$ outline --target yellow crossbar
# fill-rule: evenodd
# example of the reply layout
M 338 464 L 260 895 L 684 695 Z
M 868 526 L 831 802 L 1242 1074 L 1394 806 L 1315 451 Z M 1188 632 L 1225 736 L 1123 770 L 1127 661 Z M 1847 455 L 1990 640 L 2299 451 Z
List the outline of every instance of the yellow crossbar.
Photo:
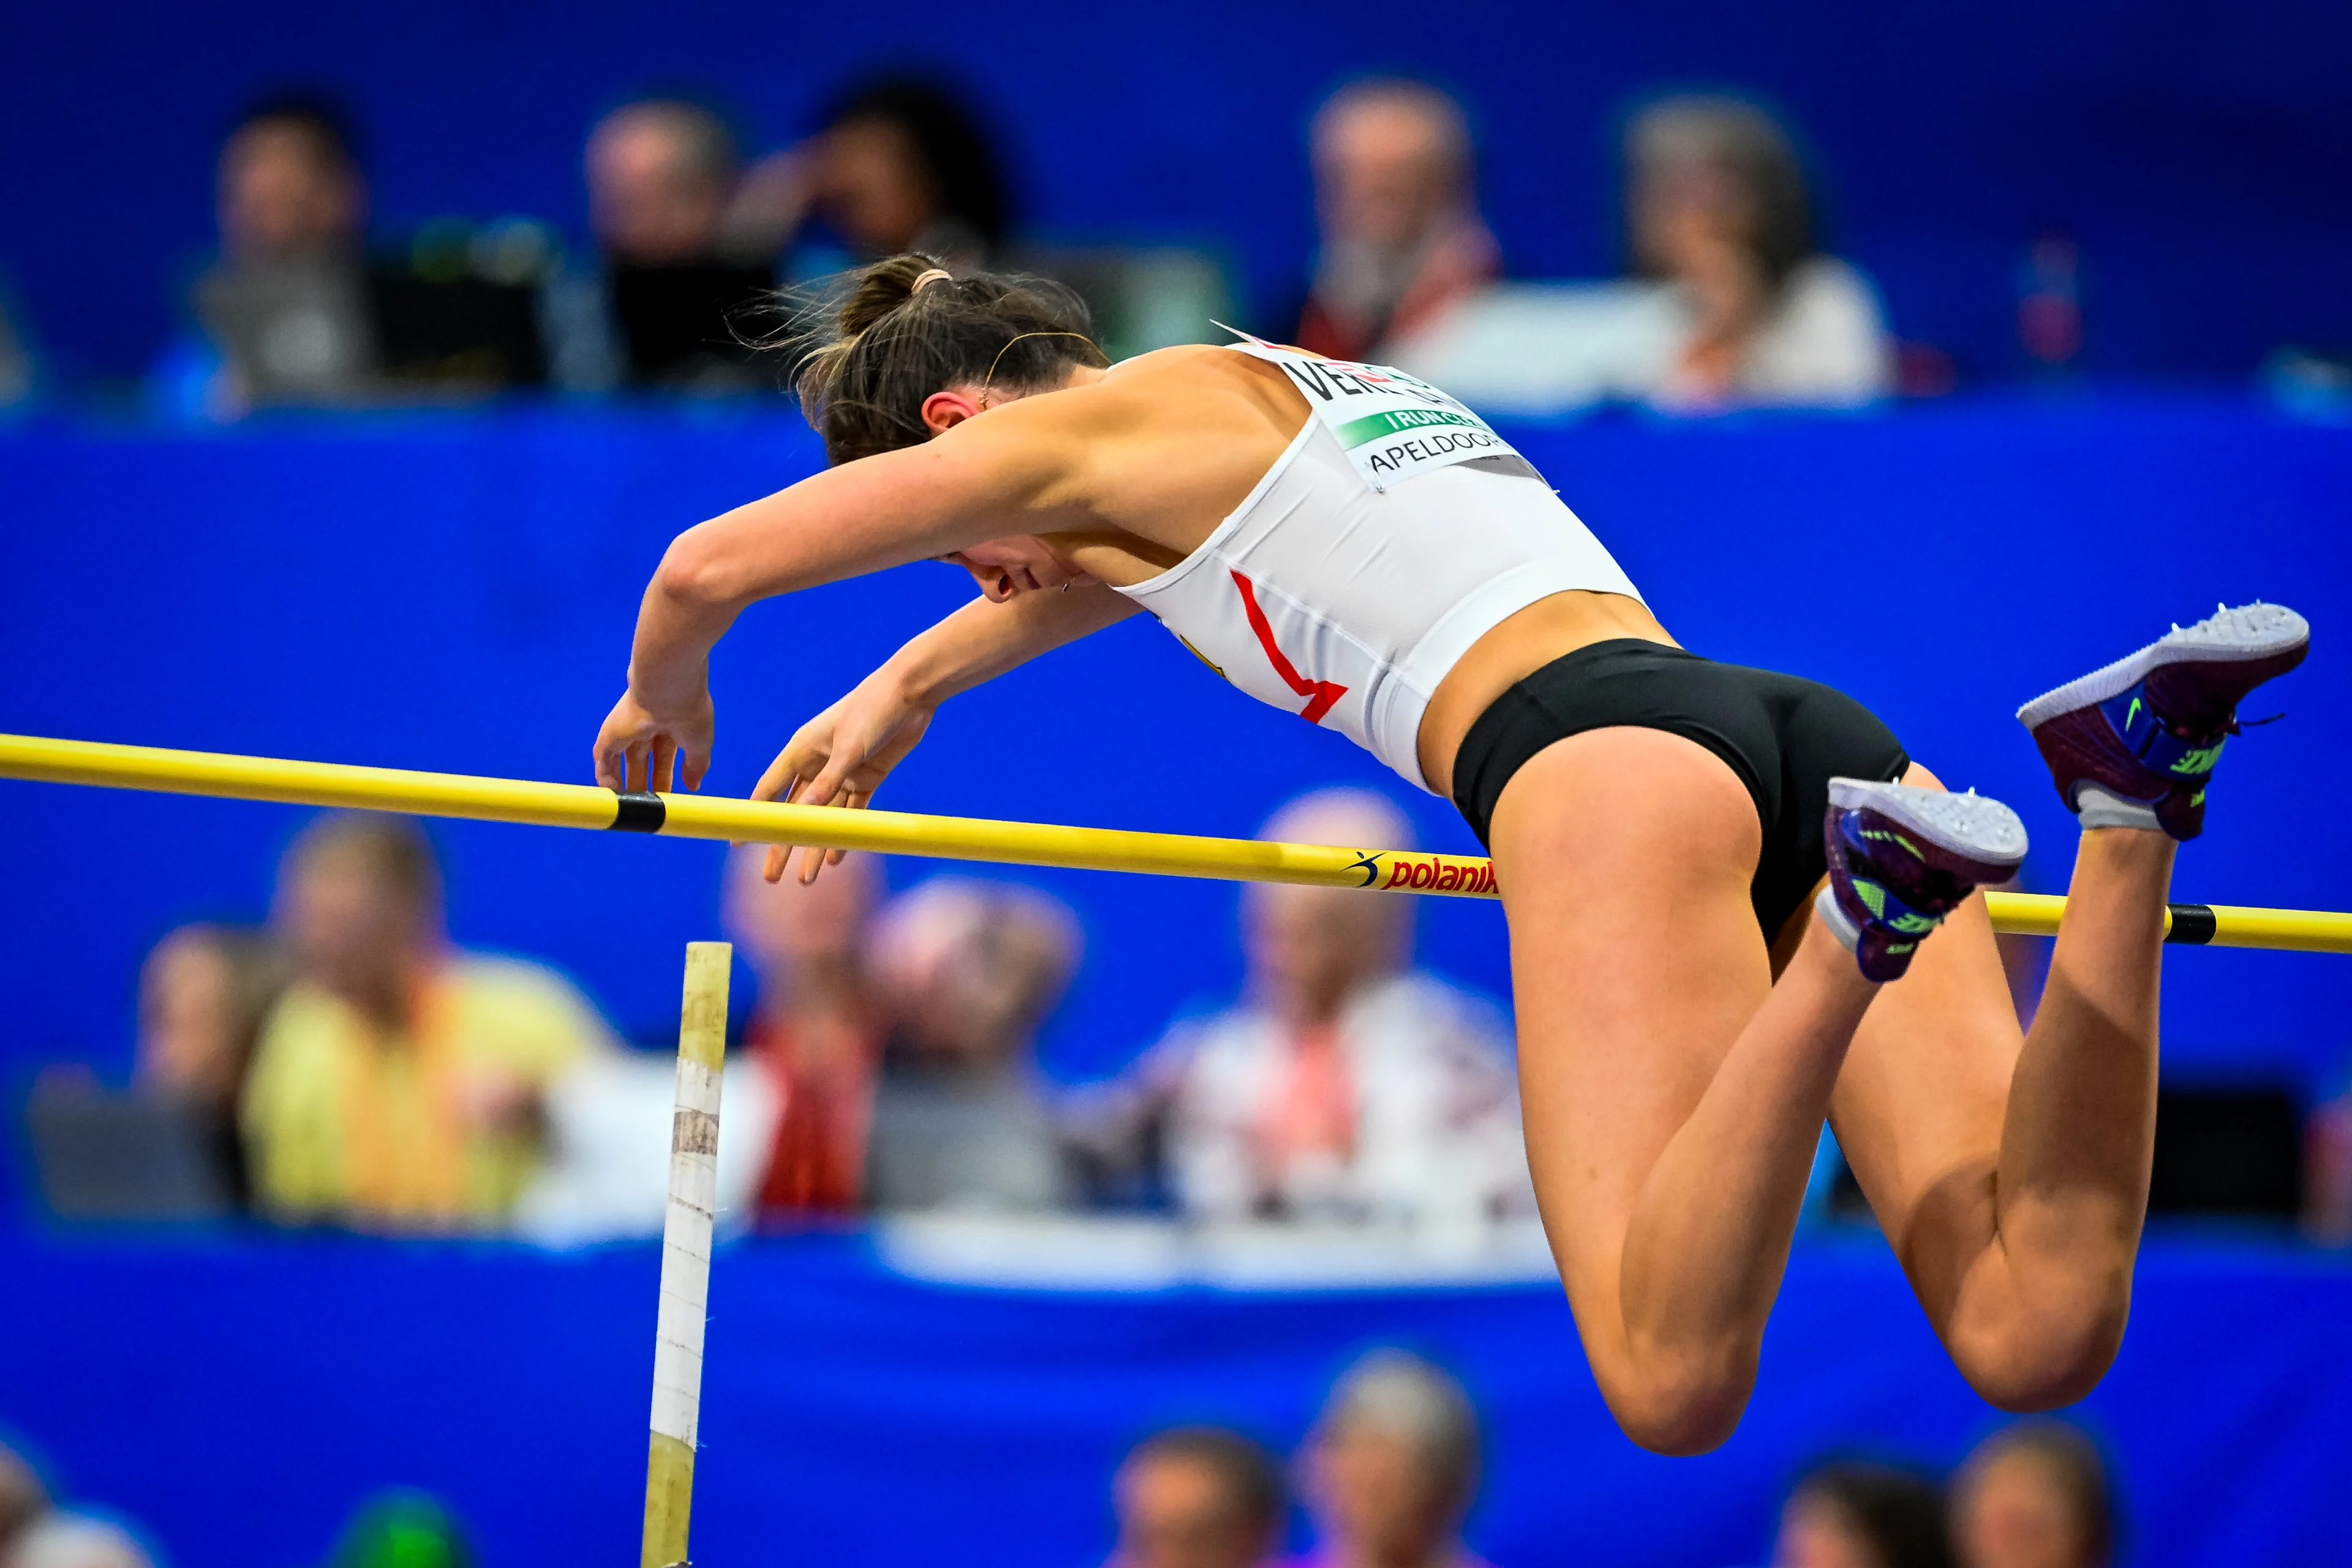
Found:
M 959 859 L 1490 898 L 1496 895 L 1493 868 L 1484 858 L 1327 847 L 866 810 L 855 811 L 683 795 L 616 794 L 604 788 L 0 734 L 0 777 L 443 816 L 861 850 Z M 2174 942 L 2352 953 L 2352 914 L 2174 903 L 2167 940 Z M 1986 897 L 1997 930 L 2029 934 L 2054 934 L 2065 900 L 2050 896 L 1990 892 Z

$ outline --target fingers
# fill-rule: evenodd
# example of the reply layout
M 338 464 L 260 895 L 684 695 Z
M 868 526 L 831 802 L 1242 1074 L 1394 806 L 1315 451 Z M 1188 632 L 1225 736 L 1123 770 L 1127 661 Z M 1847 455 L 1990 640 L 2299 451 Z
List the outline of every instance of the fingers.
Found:
M 770 801 L 789 799 L 793 789 L 799 782 L 799 769 L 789 750 L 778 757 L 763 773 L 748 798 L 757 801 Z
M 624 787 L 625 761 L 624 753 L 600 735 L 591 752 L 593 775 L 597 784 L 609 789 L 619 790 Z
M 710 762 L 710 750 L 707 747 L 680 752 L 680 758 L 683 786 L 688 790 L 698 790 L 707 775 Z
M 667 734 L 658 734 L 653 740 L 649 750 L 647 790 L 667 793 L 673 788 L 677 743 Z

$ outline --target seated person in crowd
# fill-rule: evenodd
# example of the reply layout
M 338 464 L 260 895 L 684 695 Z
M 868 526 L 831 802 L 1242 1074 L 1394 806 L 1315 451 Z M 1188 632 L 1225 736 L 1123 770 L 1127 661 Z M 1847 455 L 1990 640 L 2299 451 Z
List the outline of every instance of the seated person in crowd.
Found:
M 2305 1128 L 2305 1227 L 2312 1239 L 2326 1246 L 2352 1244 L 2352 1089 L 2339 1078 L 2334 1092 L 2326 1095 L 2310 1113 Z
M 141 1090 L 175 1100 L 199 1122 L 226 1189 L 241 1203 L 248 1191 L 237 1121 L 237 1105 L 258 1034 L 286 980 L 282 959 L 266 933 L 202 922 L 182 927 L 167 935 L 151 952 L 141 972 L 135 1080 Z
M 810 279 L 900 252 L 921 251 L 958 272 L 988 267 L 1003 248 L 1009 204 L 999 162 L 982 118 L 948 88 L 918 77 L 888 77 L 857 86 L 827 105 L 815 133 L 799 145 L 759 161 L 748 174 L 733 216 L 744 233 L 763 235 L 771 254 L 793 250 L 794 276 Z
M 1952 1483 L 1950 1534 L 1958 1568 L 2106 1568 L 2113 1559 L 2117 1527 L 2106 1469 L 2096 1447 L 2080 1430 L 2063 1422 L 2045 1419 L 2021 1422 L 2001 1429 L 1979 1446 L 1962 1465 Z
M 154 1568 L 151 1557 L 126 1531 L 110 1522 L 56 1506 L 47 1489 L 27 1463 L 5 1446 L 0 1446 L 0 1568 Z
M 1487 1005 L 1411 966 L 1414 900 L 1341 889 L 1255 882 L 1242 892 L 1246 994 L 1234 1009 L 1178 1026 L 1114 1085 L 1074 1098 L 1072 1135 L 1116 1165 L 1119 1150 L 1160 1144 L 1174 1203 L 1193 1219 L 1273 1218 L 1459 1223 L 1533 1212 L 1507 1025 Z M 1335 788 L 1301 796 L 1275 814 L 1261 837 L 1308 843 L 1411 847 L 1411 825 L 1392 804 L 1370 791 Z
M 1771 1560 L 1773 1568 L 1950 1568 L 1952 1558 L 1947 1542 L 1944 1500 L 1938 1489 L 1927 1479 L 1888 1466 L 1864 1462 L 1837 1462 L 1816 1467 L 1801 1479 L 1784 1506 Z
M 1816 211 L 1801 162 L 1786 132 L 1764 110 L 1739 99 L 1691 97 L 1656 102 L 1634 118 L 1626 140 L 1627 222 L 1635 274 L 1663 283 L 1672 326 L 1639 392 L 1662 405 L 1699 410 L 1734 405 L 1843 405 L 1865 402 L 1891 391 L 1894 358 L 1874 292 L 1858 270 L 1819 249 Z
M 1478 1492 L 1481 1441 L 1476 1413 L 1461 1384 L 1437 1366 L 1407 1352 L 1372 1352 L 1351 1366 L 1336 1385 L 1301 1453 L 1302 1483 L 1316 1530 L 1316 1546 L 1294 1568 L 1485 1568 L 1462 1540 L 1462 1524 Z
M 760 235 L 747 237 L 729 222 L 740 167 L 736 141 L 719 114 L 708 105 L 684 99 L 660 98 L 631 101 L 606 114 L 591 132 L 583 158 L 592 226 L 603 266 L 600 288 L 569 291 L 550 313 L 556 318 L 555 370 L 559 383 L 584 388 L 616 384 L 702 391 L 734 391 L 765 384 L 751 366 L 745 339 L 758 329 L 749 317 L 761 308 L 775 282 L 775 248 Z
M 277 404 L 342 404 L 361 399 L 377 390 L 380 363 L 363 250 L 367 191 L 349 130 L 337 109 L 323 101 L 292 97 L 266 100 L 245 113 L 222 147 L 217 172 L 218 258 L 197 281 L 193 298 L 196 315 L 216 357 L 212 367 L 192 366 L 204 412 L 226 418 L 252 406 Z
M 1161 1431 L 1138 1444 L 1121 1464 L 1112 1485 L 1118 1541 L 1106 1568 L 1265 1568 L 1279 1542 L 1287 1509 L 1281 1476 L 1274 1459 L 1262 1447 L 1236 1432 L 1214 1426 L 1186 1426 Z
M 1488 282 L 1500 270 L 1496 244 L 1477 214 L 1468 121 L 1458 103 L 1433 87 L 1412 80 L 1376 78 L 1345 88 L 1325 103 L 1312 122 L 1311 143 L 1320 238 L 1313 278 L 1292 338 L 1303 349 L 1343 359 L 1377 361 L 1391 340 L 1409 338 Z
M 725 929 L 757 978 L 756 1007 L 744 1032 L 743 1045 L 772 1089 L 778 1116 L 758 1200 L 763 1222 L 789 1222 L 798 1216 L 851 1214 L 862 1206 L 868 1132 L 885 1031 L 884 1007 L 869 979 L 866 948 L 873 910 L 881 890 L 882 859 L 873 855 L 851 854 L 810 885 L 791 877 L 772 885 L 761 877 L 767 847 L 751 844 L 736 850 L 729 859 L 725 894 Z
M 594 1010 L 569 984 L 541 966 L 455 950 L 443 933 L 438 868 L 424 833 L 409 819 L 353 814 L 321 816 L 300 835 L 283 860 L 274 916 L 294 977 L 266 1021 L 243 1098 L 242 1119 L 257 1198 L 285 1219 L 336 1221 L 368 1229 L 443 1232 L 492 1227 L 502 1219 L 540 1158 L 542 1091 L 560 1073 L 614 1044 Z
M 890 901 L 877 919 L 870 948 L 871 969 L 890 1023 L 889 1044 L 872 1112 L 866 1165 L 868 1205 L 883 1211 L 950 1208 L 1039 1211 L 1065 1203 L 1068 1179 L 1033 1061 L 1035 1033 L 1060 999 L 1076 967 L 1080 942 L 1075 919 L 1058 900 L 1017 884 L 939 877 Z

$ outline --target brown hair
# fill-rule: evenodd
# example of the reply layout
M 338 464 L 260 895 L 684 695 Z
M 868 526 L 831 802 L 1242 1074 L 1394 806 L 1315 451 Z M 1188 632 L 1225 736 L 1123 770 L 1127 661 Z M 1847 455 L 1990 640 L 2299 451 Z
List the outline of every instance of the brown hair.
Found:
M 442 891 L 437 861 L 430 840 L 414 819 L 395 815 L 348 810 L 322 815 L 303 829 L 289 851 L 286 867 L 297 875 L 326 858 L 349 858 L 385 890 L 421 919 L 436 912 Z
M 1189 1461 L 1202 1466 L 1214 1474 L 1224 1493 L 1223 1501 L 1231 1513 L 1251 1530 L 1270 1531 L 1279 1526 L 1286 1510 L 1286 1500 L 1278 1465 L 1262 1446 L 1236 1431 L 1211 1426 L 1190 1426 L 1163 1430 L 1143 1439 L 1129 1452 L 1128 1465 L 1156 1460 Z
M 1716 166 L 1738 184 L 1752 205 L 1755 229 L 1748 241 L 1755 261 L 1772 289 L 1778 289 L 1800 264 L 1820 251 L 1816 217 L 1805 169 L 1789 132 L 1769 112 L 1754 103 L 1733 97 L 1696 95 L 1665 99 L 1649 105 L 1633 119 L 1626 138 L 1630 199 L 1640 204 L 1645 186 L 1672 164 L 1691 161 Z M 1656 258 L 1643 252 L 1638 222 L 1632 235 L 1635 274 L 1653 278 L 1664 275 Z
M 860 270 L 835 315 L 831 339 L 807 356 L 794 377 L 804 413 L 823 438 L 832 464 L 921 444 L 931 436 L 920 415 L 925 398 L 960 384 L 1027 394 L 1059 386 L 1072 367 L 1108 363 L 1091 338 L 1087 308 L 1071 289 L 1047 279 L 987 273 L 916 282 L 941 265 L 927 256 L 906 253 Z
M 2015 1422 L 1982 1442 L 1965 1462 L 1956 1488 L 1964 1500 L 1991 1464 L 2014 1457 L 2032 1463 L 2073 1514 L 2084 1564 L 2104 1564 L 2112 1559 L 2117 1537 L 2116 1510 L 2105 1461 L 2096 1444 L 2083 1430 L 2061 1420 L 2043 1418 Z

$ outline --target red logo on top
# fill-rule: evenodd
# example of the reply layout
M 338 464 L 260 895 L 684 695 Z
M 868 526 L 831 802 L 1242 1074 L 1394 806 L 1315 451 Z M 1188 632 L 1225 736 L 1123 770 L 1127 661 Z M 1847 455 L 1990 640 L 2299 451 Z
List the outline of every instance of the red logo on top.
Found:
M 1309 681 L 1301 675 L 1276 642 L 1269 621 L 1257 602 L 1253 582 L 1239 571 L 1232 571 L 1232 576 L 1239 591 L 1250 626 L 1267 656 L 1274 670 L 1295 693 L 1308 700 L 1299 715 L 1309 722 L 1319 724 L 1348 689 L 1345 686 L 1325 681 Z

